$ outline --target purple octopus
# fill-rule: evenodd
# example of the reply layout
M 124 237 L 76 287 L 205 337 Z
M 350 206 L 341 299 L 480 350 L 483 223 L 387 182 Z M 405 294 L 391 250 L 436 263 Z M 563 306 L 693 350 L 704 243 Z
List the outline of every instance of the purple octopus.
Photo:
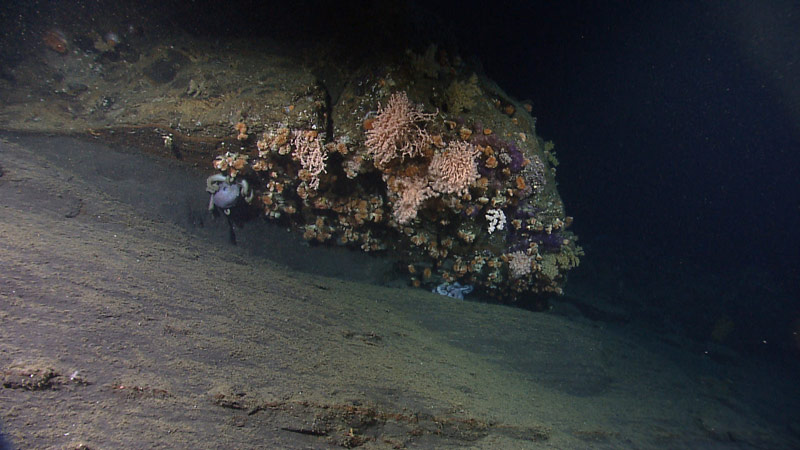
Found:
M 216 174 L 207 178 L 207 190 L 211 195 L 209 202 L 209 211 L 213 212 L 215 208 L 221 209 L 226 215 L 230 215 L 230 210 L 236 205 L 240 197 L 244 199 L 247 203 L 251 202 L 254 194 L 246 180 L 242 179 L 236 180 L 230 177 L 220 174 Z

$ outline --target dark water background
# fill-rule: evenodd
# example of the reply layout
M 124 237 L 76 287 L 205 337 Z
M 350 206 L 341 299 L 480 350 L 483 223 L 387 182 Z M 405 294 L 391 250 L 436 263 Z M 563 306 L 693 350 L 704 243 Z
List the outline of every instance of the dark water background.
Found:
M 756 264 L 796 283 L 800 237 L 795 231 L 800 223 L 798 178 L 800 151 L 800 6 L 795 2 L 638 2 L 634 5 L 600 6 L 592 2 L 569 2 L 547 7 L 520 2 L 505 15 L 489 17 L 490 29 L 498 29 L 505 22 L 508 45 L 476 40 L 469 45 L 479 48 L 489 74 L 514 95 L 534 99 L 540 133 L 555 140 L 563 166 L 559 168 L 561 194 L 578 220 L 575 226 L 589 242 L 596 236 L 609 235 L 623 241 L 636 241 L 685 260 L 724 272 Z
M 603 2 L 437 2 L 427 5 L 395 1 L 361 2 L 152 2 L 77 1 L 68 9 L 64 2 L 19 1 L 0 7 L 4 41 L 24 34 L 37 19 L 106 21 L 109 15 L 151 33 L 175 27 L 203 36 L 225 38 L 267 36 L 295 45 L 336 42 L 343 50 L 328 57 L 345 67 L 410 47 L 420 50 L 432 40 L 472 61 L 480 61 L 484 71 L 513 97 L 532 101 L 539 134 L 557 144 L 559 190 L 587 253 L 582 266 L 571 276 L 568 294 L 597 297 L 597 301 L 616 304 L 657 329 L 680 332 L 702 342 L 719 319 L 729 317 L 738 328 L 727 345 L 752 354 L 797 360 L 800 325 L 800 188 L 800 25 L 800 5 L 795 2 L 644 2 L 607 4 Z M 8 46 L 2 50 L 6 63 L 19 56 Z
M 620 264 L 617 274 L 631 289 L 638 287 L 652 307 L 685 324 L 707 326 L 714 316 L 727 315 L 735 321 L 740 331 L 734 347 L 781 358 L 795 351 L 800 313 L 800 188 L 800 3 L 787 1 L 761 2 L 640 2 L 611 5 L 601 2 L 515 2 L 493 5 L 493 14 L 459 15 L 462 46 L 478 51 L 489 75 L 516 97 L 532 99 L 541 135 L 555 141 L 559 159 L 559 190 L 588 251 L 589 265 Z M 468 29 L 481 29 L 480 33 L 464 33 Z

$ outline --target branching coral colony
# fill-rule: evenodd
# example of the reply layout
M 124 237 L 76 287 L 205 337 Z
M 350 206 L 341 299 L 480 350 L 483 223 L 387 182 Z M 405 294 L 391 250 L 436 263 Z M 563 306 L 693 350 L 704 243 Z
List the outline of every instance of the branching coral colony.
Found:
M 357 74 L 332 107 L 326 104 L 326 92 L 318 86 L 298 95 L 296 105 L 287 105 L 279 123 L 237 123 L 235 129 L 244 145 L 239 154 L 227 152 L 223 168 L 216 159 L 215 167 L 234 179 L 245 176 L 256 193 L 256 202 L 268 218 L 296 227 L 307 240 L 353 246 L 368 252 L 388 250 L 401 259 L 415 286 L 460 282 L 507 301 L 551 293 L 561 293 L 567 270 L 577 266 L 582 252 L 568 227 L 573 219 L 566 216 L 554 182 L 556 162 L 551 143 L 545 143 L 535 135 L 535 119 L 528 114 L 531 106 L 516 104 L 490 83 L 479 83 L 478 77 L 458 64 L 450 64 L 443 53 L 427 51 L 424 56 L 410 56 L 407 62 L 376 77 L 373 71 Z M 264 130 L 254 146 L 242 130 Z

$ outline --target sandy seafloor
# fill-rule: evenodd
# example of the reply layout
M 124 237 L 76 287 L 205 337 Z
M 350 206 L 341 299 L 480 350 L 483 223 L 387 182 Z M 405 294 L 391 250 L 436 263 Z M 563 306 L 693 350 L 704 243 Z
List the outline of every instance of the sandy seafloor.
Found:
M 0 368 L 0 426 L 10 448 L 321 448 L 355 446 L 366 448 L 772 448 L 800 448 L 798 433 L 795 374 L 734 355 L 717 360 L 691 346 L 631 324 L 589 319 L 578 314 L 538 313 L 501 305 L 451 299 L 408 287 L 391 273 L 390 262 L 340 249 L 311 248 L 283 230 L 254 220 L 236 228 L 237 245 L 231 245 L 226 218 L 208 215 L 203 175 L 167 160 L 66 137 L 5 135 L 0 143 Z

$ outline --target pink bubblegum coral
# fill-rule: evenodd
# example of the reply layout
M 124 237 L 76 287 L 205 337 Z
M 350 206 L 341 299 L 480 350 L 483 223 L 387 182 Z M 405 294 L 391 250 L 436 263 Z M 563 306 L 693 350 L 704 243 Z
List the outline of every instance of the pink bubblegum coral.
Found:
M 390 190 L 398 193 L 399 197 L 394 203 L 393 210 L 393 214 L 398 223 L 403 224 L 407 224 L 417 216 L 418 210 L 422 203 L 429 198 L 436 196 L 436 193 L 428 186 L 428 182 L 424 178 L 418 177 L 398 177 L 393 179 L 389 186 Z
M 303 168 L 309 173 L 310 177 L 309 187 L 313 189 L 318 189 L 320 180 L 319 175 L 326 171 L 327 152 L 323 147 L 315 131 L 298 131 L 293 132 L 293 142 L 295 149 L 292 155 L 294 159 L 299 160 Z
M 531 273 L 532 267 L 531 269 L 532 257 L 521 251 L 516 251 L 508 255 L 509 261 L 508 260 L 510 274 L 512 278 L 520 278 L 530 273 Z
M 454 194 L 462 195 L 467 193 L 469 186 L 478 179 L 479 175 L 477 167 L 476 157 L 479 152 L 474 146 L 465 142 L 450 142 L 447 148 L 433 157 L 428 168 L 428 173 L 433 189 L 444 194 Z
M 411 103 L 405 92 L 400 91 L 392 95 L 384 108 L 379 105 L 378 115 L 371 123 L 371 128 L 366 133 L 367 137 L 365 142 L 368 154 L 372 156 L 375 166 L 381 169 L 398 156 L 405 157 L 413 157 L 421 154 L 426 145 L 430 142 L 430 138 L 423 128 L 419 127 L 418 122 L 430 121 L 435 114 L 422 112 L 419 106 Z

